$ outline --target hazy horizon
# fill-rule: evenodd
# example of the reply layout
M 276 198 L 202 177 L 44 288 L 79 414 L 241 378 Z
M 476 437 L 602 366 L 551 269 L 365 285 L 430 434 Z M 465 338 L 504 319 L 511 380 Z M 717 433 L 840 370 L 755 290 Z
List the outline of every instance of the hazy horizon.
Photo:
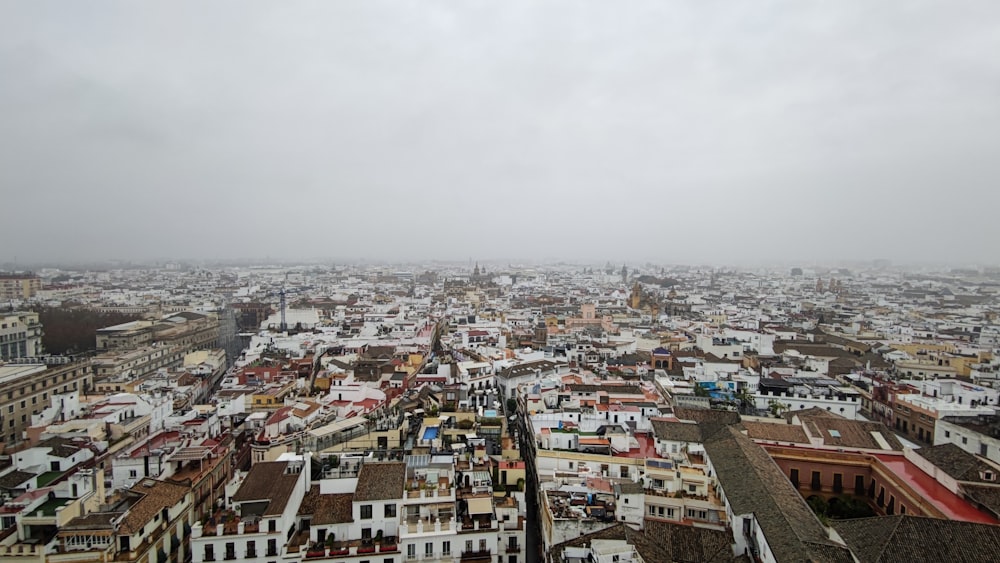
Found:
M 512 2 L 478 5 L 431 2 L 310 2 L 280 5 L 250 2 L 69 3 L 0 1 L 0 241 L 0 264 L 83 263 L 105 261 L 267 259 L 290 262 L 328 255 L 380 261 L 521 259 L 676 264 L 833 263 L 888 258 L 895 263 L 1000 264 L 999 190 L 1000 100 L 1000 4 L 992 2 L 758 2 Z

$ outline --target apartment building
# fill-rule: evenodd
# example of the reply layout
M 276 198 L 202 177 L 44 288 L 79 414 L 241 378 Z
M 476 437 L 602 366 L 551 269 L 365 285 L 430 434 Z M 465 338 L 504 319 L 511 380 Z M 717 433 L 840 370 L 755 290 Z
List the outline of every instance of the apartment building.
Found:
M 42 340 L 43 330 L 37 313 L 31 312 L 0 313 L 0 361 L 7 361 L 24 358 L 34 358 L 42 355 Z
M 12 364 L 0 365 L 0 436 L 7 445 L 13 445 L 25 439 L 25 432 L 32 423 L 32 416 L 40 413 L 49 407 L 54 395 L 72 391 L 92 389 L 94 378 L 90 361 L 84 361 L 51 366 L 33 364 L 21 365 Z
M 26 300 L 35 296 L 42 288 L 41 278 L 30 273 L 0 273 L 0 300 L 8 301 L 11 300 Z
M 299 508 L 310 486 L 310 455 L 302 456 L 287 454 L 277 461 L 254 464 L 225 506 L 220 507 L 211 515 L 193 525 L 191 536 L 191 554 L 193 563 L 200 563 L 224 560 L 244 562 L 259 561 L 261 557 L 276 561 L 291 554 L 286 545 L 296 529 Z
M 151 345 L 155 343 L 163 345 L 169 344 L 177 346 L 185 353 L 195 350 L 213 348 L 217 346 L 219 335 L 219 322 L 216 315 L 197 313 L 188 311 L 169 315 L 159 320 L 141 320 L 99 329 L 96 334 L 96 346 L 99 351 L 120 350 L 129 350 Z

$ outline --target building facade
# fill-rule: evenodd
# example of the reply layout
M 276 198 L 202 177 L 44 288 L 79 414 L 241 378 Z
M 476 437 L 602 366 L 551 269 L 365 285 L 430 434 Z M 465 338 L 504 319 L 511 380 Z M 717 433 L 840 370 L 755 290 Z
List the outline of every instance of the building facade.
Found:
M 5 274 L 0 274 L 0 300 L 26 300 L 35 296 L 42 289 L 41 279 L 33 274 Z
M 34 358 L 42 355 L 42 337 L 43 333 L 38 314 L 33 312 L 15 312 L 0 315 L 0 361 L 8 361 L 23 358 Z

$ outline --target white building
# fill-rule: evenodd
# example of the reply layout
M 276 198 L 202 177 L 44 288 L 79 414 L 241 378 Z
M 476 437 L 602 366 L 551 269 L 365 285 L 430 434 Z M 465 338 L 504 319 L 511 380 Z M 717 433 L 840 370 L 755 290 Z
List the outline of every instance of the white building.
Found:
M 38 314 L 31 312 L 0 313 L 0 361 L 7 361 L 19 358 L 34 358 L 42 355 L 42 326 L 39 322 Z
M 192 528 L 191 541 L 192 562 L 197 563 L 225 560 L 250 563 L 262 557 L 278 559 L 289 555 L 286 544 L 296 524 L 296 514 L 306 493 L 310 487 L 310 455 L 302 456 L 287 454 L 277 461 L 254 464 L 225 507 L 212 516 L 206 526 L 197 521 Z

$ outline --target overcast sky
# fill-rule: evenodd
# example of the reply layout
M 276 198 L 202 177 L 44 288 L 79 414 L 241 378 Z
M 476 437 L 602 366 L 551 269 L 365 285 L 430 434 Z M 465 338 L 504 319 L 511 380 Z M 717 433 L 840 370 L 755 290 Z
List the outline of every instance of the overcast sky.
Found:
M 0 0 L 0 261 L 266 257 L 346 257 L 434 259 L 547 258 L 683 262 L 854 259 L 1000 262 L 1000 1 L 947 2 L 942 0 L 607 2 L 566 1 L 484 2 L 63 2 Z

